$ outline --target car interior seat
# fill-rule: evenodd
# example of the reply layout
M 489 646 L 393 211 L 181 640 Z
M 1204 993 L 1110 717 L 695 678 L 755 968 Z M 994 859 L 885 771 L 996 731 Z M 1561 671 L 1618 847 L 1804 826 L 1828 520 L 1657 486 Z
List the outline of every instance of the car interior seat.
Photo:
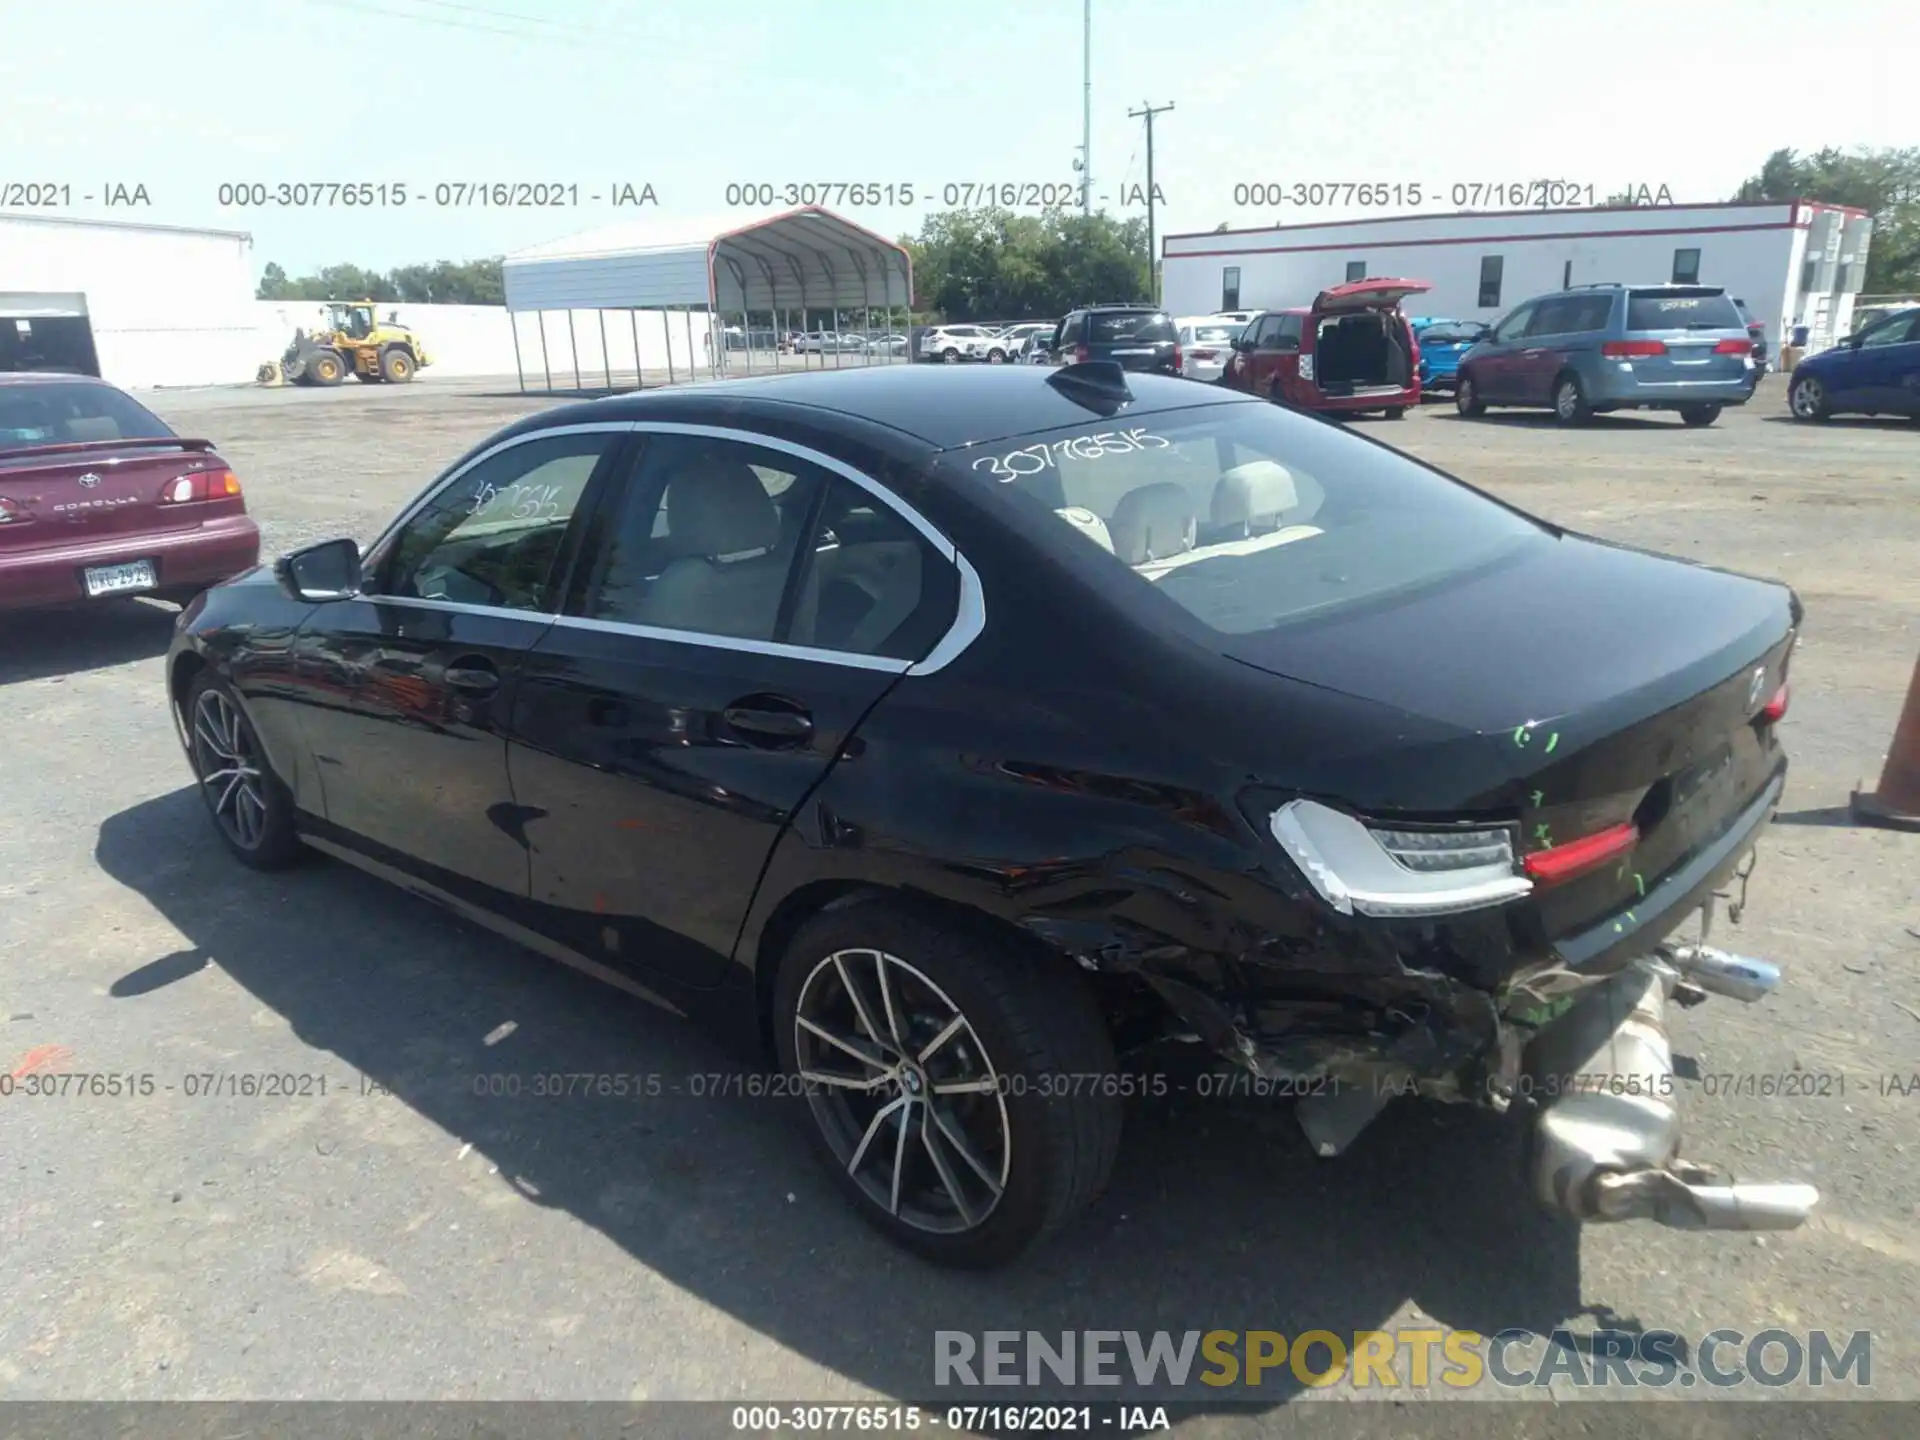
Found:
M 628 618 L 637 624 L 745 638 L 772 637 L 788 573 L 788 556 L 781 549 L 781 513 L 756 472 L 743 462 L 723 461 L 688 466 L 670 477 L 665 492 L 666 533 L 661 539 L 671 560 L 644 590 Z

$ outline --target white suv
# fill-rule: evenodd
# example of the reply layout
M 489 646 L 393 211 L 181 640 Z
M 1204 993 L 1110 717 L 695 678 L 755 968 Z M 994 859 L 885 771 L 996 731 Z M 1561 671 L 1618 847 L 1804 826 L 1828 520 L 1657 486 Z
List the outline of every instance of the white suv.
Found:
M 920 340 L 920 358 L 924 360 L 939 360 L 949 363 L 986 358 L 998 337 L 996 332 L 985 326 L 970 324 L 956 324 L 931 329 Z M 1003 346 L 1000 355 L 1006 357 Z

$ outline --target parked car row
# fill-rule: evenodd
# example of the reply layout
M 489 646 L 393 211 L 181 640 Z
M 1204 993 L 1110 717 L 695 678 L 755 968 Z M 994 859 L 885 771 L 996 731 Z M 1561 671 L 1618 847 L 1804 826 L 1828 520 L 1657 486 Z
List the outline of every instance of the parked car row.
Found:
M 897 334 L 876 335 L 850 332 L 816 331 L 812 332 L 795 332 L 786 337 L 781 348 L 788 353 L 803 354 L 849 353 L 906 355 L 908 338 Z

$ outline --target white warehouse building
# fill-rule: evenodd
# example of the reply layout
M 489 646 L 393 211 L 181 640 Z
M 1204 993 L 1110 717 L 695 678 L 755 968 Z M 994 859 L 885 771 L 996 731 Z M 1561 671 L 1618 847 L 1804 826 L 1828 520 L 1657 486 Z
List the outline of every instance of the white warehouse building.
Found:
M 1403 216 L 1165 237 L 1162 254 L 1162 303 L 1174 314 L 1304 307 L 1328 287 L 1371 276 L 1426 280 L 1432 291 L 1408 299 L 1403 307 L 1411 314 L 1491 321 L 1526 299 L 1572 286 L 1599 283 L 1695 283 L 1722 287 L 1764 324 L 1774 353 L 1804 324 L 1810 349 L 1819 349 L 1848 333 L 1854 297 L 1862 289 L 1872 222 L 1863 210 L 1802 201 Z
M 26 369 L 68 335 L 90 331 L 101 375 L 123 388 L 230 383 L 251 378 L 260 359 L 250 235 L 240 232 L 70 218 L 6 210 L 0 213 L 0 331 L 5 331 L 3 364 Z

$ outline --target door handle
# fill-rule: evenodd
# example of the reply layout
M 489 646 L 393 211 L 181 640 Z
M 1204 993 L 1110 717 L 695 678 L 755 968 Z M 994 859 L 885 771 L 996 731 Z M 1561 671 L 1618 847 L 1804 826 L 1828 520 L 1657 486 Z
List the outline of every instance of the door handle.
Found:
M 476 694 L 489 693 L 497 689 L 500 683 L 499 673 L 492 663 L 479 656 L 461 656 L 442 670 L 445 683 L 456 689 Z
M 727 725 L 752 740 L 762 743 L 788 743 L 803 740 L 811 735 L 814 727 L 811 717 L 803 711 L 791 708 L 750 703 L 732 705 L 722 712 Z

